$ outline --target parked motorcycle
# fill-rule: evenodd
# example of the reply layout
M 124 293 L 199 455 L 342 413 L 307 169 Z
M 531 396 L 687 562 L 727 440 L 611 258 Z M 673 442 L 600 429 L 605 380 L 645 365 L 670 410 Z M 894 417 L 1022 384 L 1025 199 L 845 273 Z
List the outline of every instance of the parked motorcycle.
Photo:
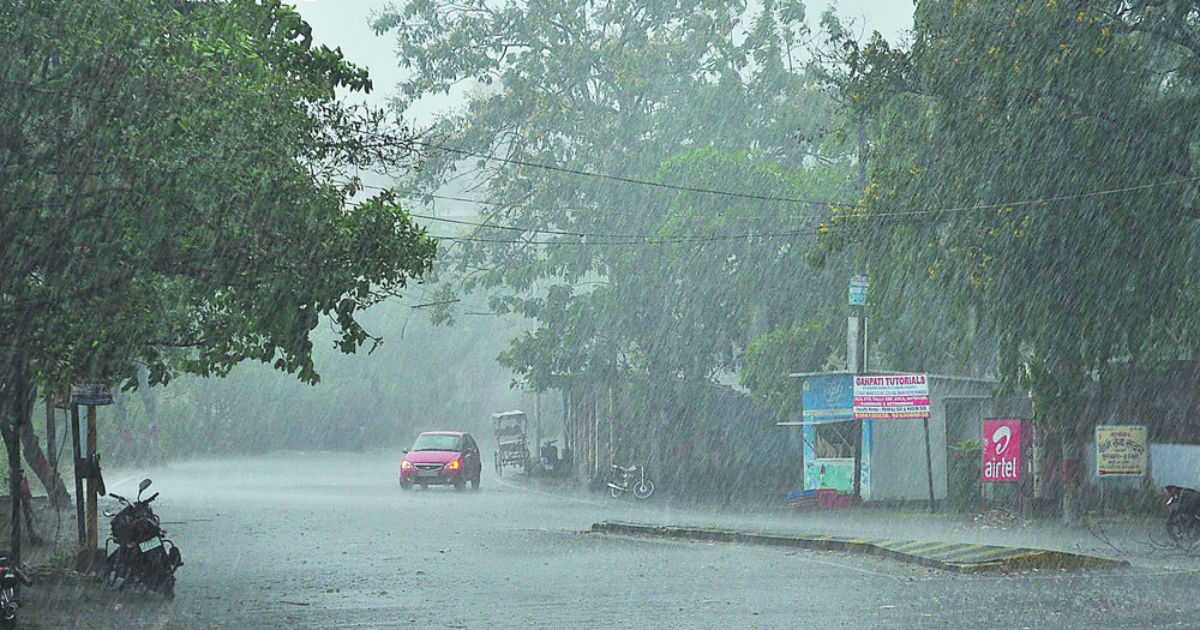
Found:
M 17 611 L 20 606 L 18 595 L 18 589 L 19 585 L 29 586 L 33 584 L 32 580 L 17 566 L 8 557 L 0 556 L 0 628 L 9 629 L 16 627 L 16 617 Z
M 174 598 L 175 570 L 183 564 L 180 552 L 173 542 L 166 538 L 166 531 L 161 528 L 159 517 L 151 510 L 150 505 L 158 496 L 157 492 L 143 501 L 140 496 L 151 484 L 151 479 L 145 479 L 140 483 L 138 497 L 132 502 L 117 494 L 108 493 L 124 506 L 118 513 L 105 512 L 105 517 L 111 517 L 111 535 L 105 546 L 107 559 L 103 575 L 107 583 L 116 585 L 119 581 L 121 588 L 134 584 L 139 584 L 152 591 L 159 592 L 169 598 Z M 109 553 L 109 543 L 116 547 Z
M 1194 489 L 1169 484 L 1166 488 L 1166 505 L 1168 509 L 1166 524 L 1167 535 L 1174 544 L 1183 546 L 1193 544 L 1200 540 L 1200 492 Z
M 613 498 L 618 498 L 627 493 L 631 492 L 635 498 L 643 500 L 650 498 L 654 492 L 654 483 L 648 478 L 644 467 L 635 466 L 625 467 L 613 464 L 611 479 L 606 483 Z
M 550 477 L 565 477 L 569 475 L 573 465 L 573 457 L 570 449 L 565 448 L 560 452 L 556 445 L 558 439 L 550 439 L 543 442 L 540 448 L 538 462 L 534 472 L 540 475 Z

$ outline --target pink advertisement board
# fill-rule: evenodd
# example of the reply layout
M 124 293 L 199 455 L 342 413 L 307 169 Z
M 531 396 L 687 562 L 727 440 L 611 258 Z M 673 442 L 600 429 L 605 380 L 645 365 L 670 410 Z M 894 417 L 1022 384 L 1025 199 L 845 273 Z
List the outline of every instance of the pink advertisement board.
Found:
M 1001 482 L 1020 481 L 1021 467 L 1021 421 L 1017 419 L 1008 419 L 1004 420 L 984 420 L 983 456 L 983 482 Z

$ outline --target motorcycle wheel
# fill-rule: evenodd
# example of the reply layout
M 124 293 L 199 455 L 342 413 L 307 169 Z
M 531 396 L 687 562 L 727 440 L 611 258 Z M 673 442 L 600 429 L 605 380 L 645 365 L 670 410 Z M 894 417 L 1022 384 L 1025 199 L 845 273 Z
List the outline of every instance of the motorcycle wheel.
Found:
M 653 482 L 647 479 L 641 479 L 635 483 L 632 489 L 635 498 L 643 500 L 651 497 L 655 490 Z
M 1197 519 L 1195 515 L 1190 514 L 1180 511 L 1175 511 L 1169 515 L 1166 524 L 1166 532 L 1169 538 L 1175 545 L 1180 546 L 1190 545 L 1196 542 L 1197 536 L 1200 531 L 1197 526 Z
M 3 600 L 0 606 L 0 629 L 9 630 L 16 628 L 16 621 L 17 603 L 15 600 L 15 592 L 11 589 L 5 589 L 1 598 Z
M 161 584 L 160 589 L 162 593 L 167 599 L 172 600 L 174 599 L 175 595 L 174 591 L 175 579 L 173 575 L 168 575 Z
M 107 586 L 115 586 L 117 579 L 117 564 L 118 560 L 117 555 L 120 549 L 119 547 L 108 555 L 103 567 L 100 572 L 101 583 Z

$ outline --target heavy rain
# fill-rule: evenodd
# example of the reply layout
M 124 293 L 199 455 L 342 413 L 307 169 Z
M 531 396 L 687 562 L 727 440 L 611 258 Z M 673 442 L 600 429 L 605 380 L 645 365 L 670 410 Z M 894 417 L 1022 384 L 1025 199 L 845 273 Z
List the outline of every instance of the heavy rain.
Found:
M 1200 74 L 1200 7 L 1187 0 L 846 0 L 289 0 L 0 0 L 0 429 L 7 452 L 0 473 L 0 628 L 1168 628 L 1200 626 Z

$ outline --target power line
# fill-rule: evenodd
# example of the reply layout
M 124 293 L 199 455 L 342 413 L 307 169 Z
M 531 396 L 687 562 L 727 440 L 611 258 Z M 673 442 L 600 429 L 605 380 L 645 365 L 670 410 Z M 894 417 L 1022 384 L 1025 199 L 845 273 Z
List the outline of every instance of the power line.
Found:
M 796 231 L 745 233 L 716 236 L 694 236 L 660 237 L 641 234 L 622 234 L 594 233 L 543 228 L 513 226 L 446 218 L 409 212 L 409 216 L 424 220 L 483 228 L 550 235 L 571 236 L 581 238 L 593 238 L 639 242 L 668 239 L 672 242 L 680 242 L 690 240 L 725 240 L 760 237 L 793 236 L 804 232 Z
M 756 200 L 798 204 L 827 206 L 847 205 L 841 202 L 774 196 L 667 183 L 571 168 L 548 164 L 531 162 L 514 158 L 502 157 L 491 154 L 452 147 L 416 140 L 413 144 L 464 156 L 495 160 L 505 163 L 581 176 L 685 192 L 690 192 Z
M 1169 186 L 1200 182 L 1200 176 L 1117 188 L 1003 202 L 986 203 L 933 209 L 891 212 L 877 212 L 854 217 L 860 219 L 930 215 L 1025 206 L 1039 204 L 1129 193 Z M 520 202 L 499 202 L 427 193 L 415 193 L 419 196 L 497 207 L 531 207 Z M 790 217 L 766 217 L 743 215 L 714 214 L 722 218 L 741 219 L 754 219 L 778 221 L 796 219 L 828 217 L 829 215 L 806 214 Z M 625 214 L 605 211 L 597 208 L 564 207 L 563 210 L 572 210 L 584 212 L 597 212 L 608 215 L 641 217 L 645 215 Z M 365 185 L 362 187 L 380 190 L 391 190 L 383 187 Z M 540 231 L 530 228 L 525 231 Z
M 813 230 L 801 231 L 733 234 L 734 235 L 660 237 L 638 236 L 605 239 L 603 235 L 597 235 L 594 239 L 585 234 L 567 234 L 571 236 L 578 236 L 580 240 L 550 240 L 489 238 L 470 236 L 451 236 L 429 235 L 430 238 L 455 242 L 561 246 L 610 246 L 639 245 L 696 244 L 758 239 L 784 239 L 815 235 Z
M 926 210 L 920 210 L 885 213 L 873 213 L 854 218 L 864 218 L 908 216 L 934 214 L 941 214 L 979 210 L 999 209 L 1022 206 L 1035 205 L 1059 201 L 1067 201 L 1094 197 L 1115 195 L 1175 185 L 1200 182 L 1200 176 L 1193 177 L 1096 191 L 1068 194 L 1006 202 L 990 203 L 983 203 L 965 206 Z
M 417 193 L 399 195 L 409 199 L 422 200 L 426 197 L 437 200 L 461 202 L 482 206 L 504 208 L 523 208 L 545 212 L 569 211 L 621 217 L 638 218 L 646 218 L 645 213 L 629 213 L 595 207 L 569 206 L 560 206 L 556 208 L 545 208 L 533 206 L 527 203 L 518 201 L 508 202 L 493 201 L 432 193 L 417 192 Z M 817 214 L 802 214 L 790 216 L 771 216 L 740 214 L 731 214 L 723 212 L 711 216 L 734 220 L 787 221 L 812 218 Z M 372 185 L 361 184 L 360 188 L 384 191 L 393 190 L 389 188 Z

